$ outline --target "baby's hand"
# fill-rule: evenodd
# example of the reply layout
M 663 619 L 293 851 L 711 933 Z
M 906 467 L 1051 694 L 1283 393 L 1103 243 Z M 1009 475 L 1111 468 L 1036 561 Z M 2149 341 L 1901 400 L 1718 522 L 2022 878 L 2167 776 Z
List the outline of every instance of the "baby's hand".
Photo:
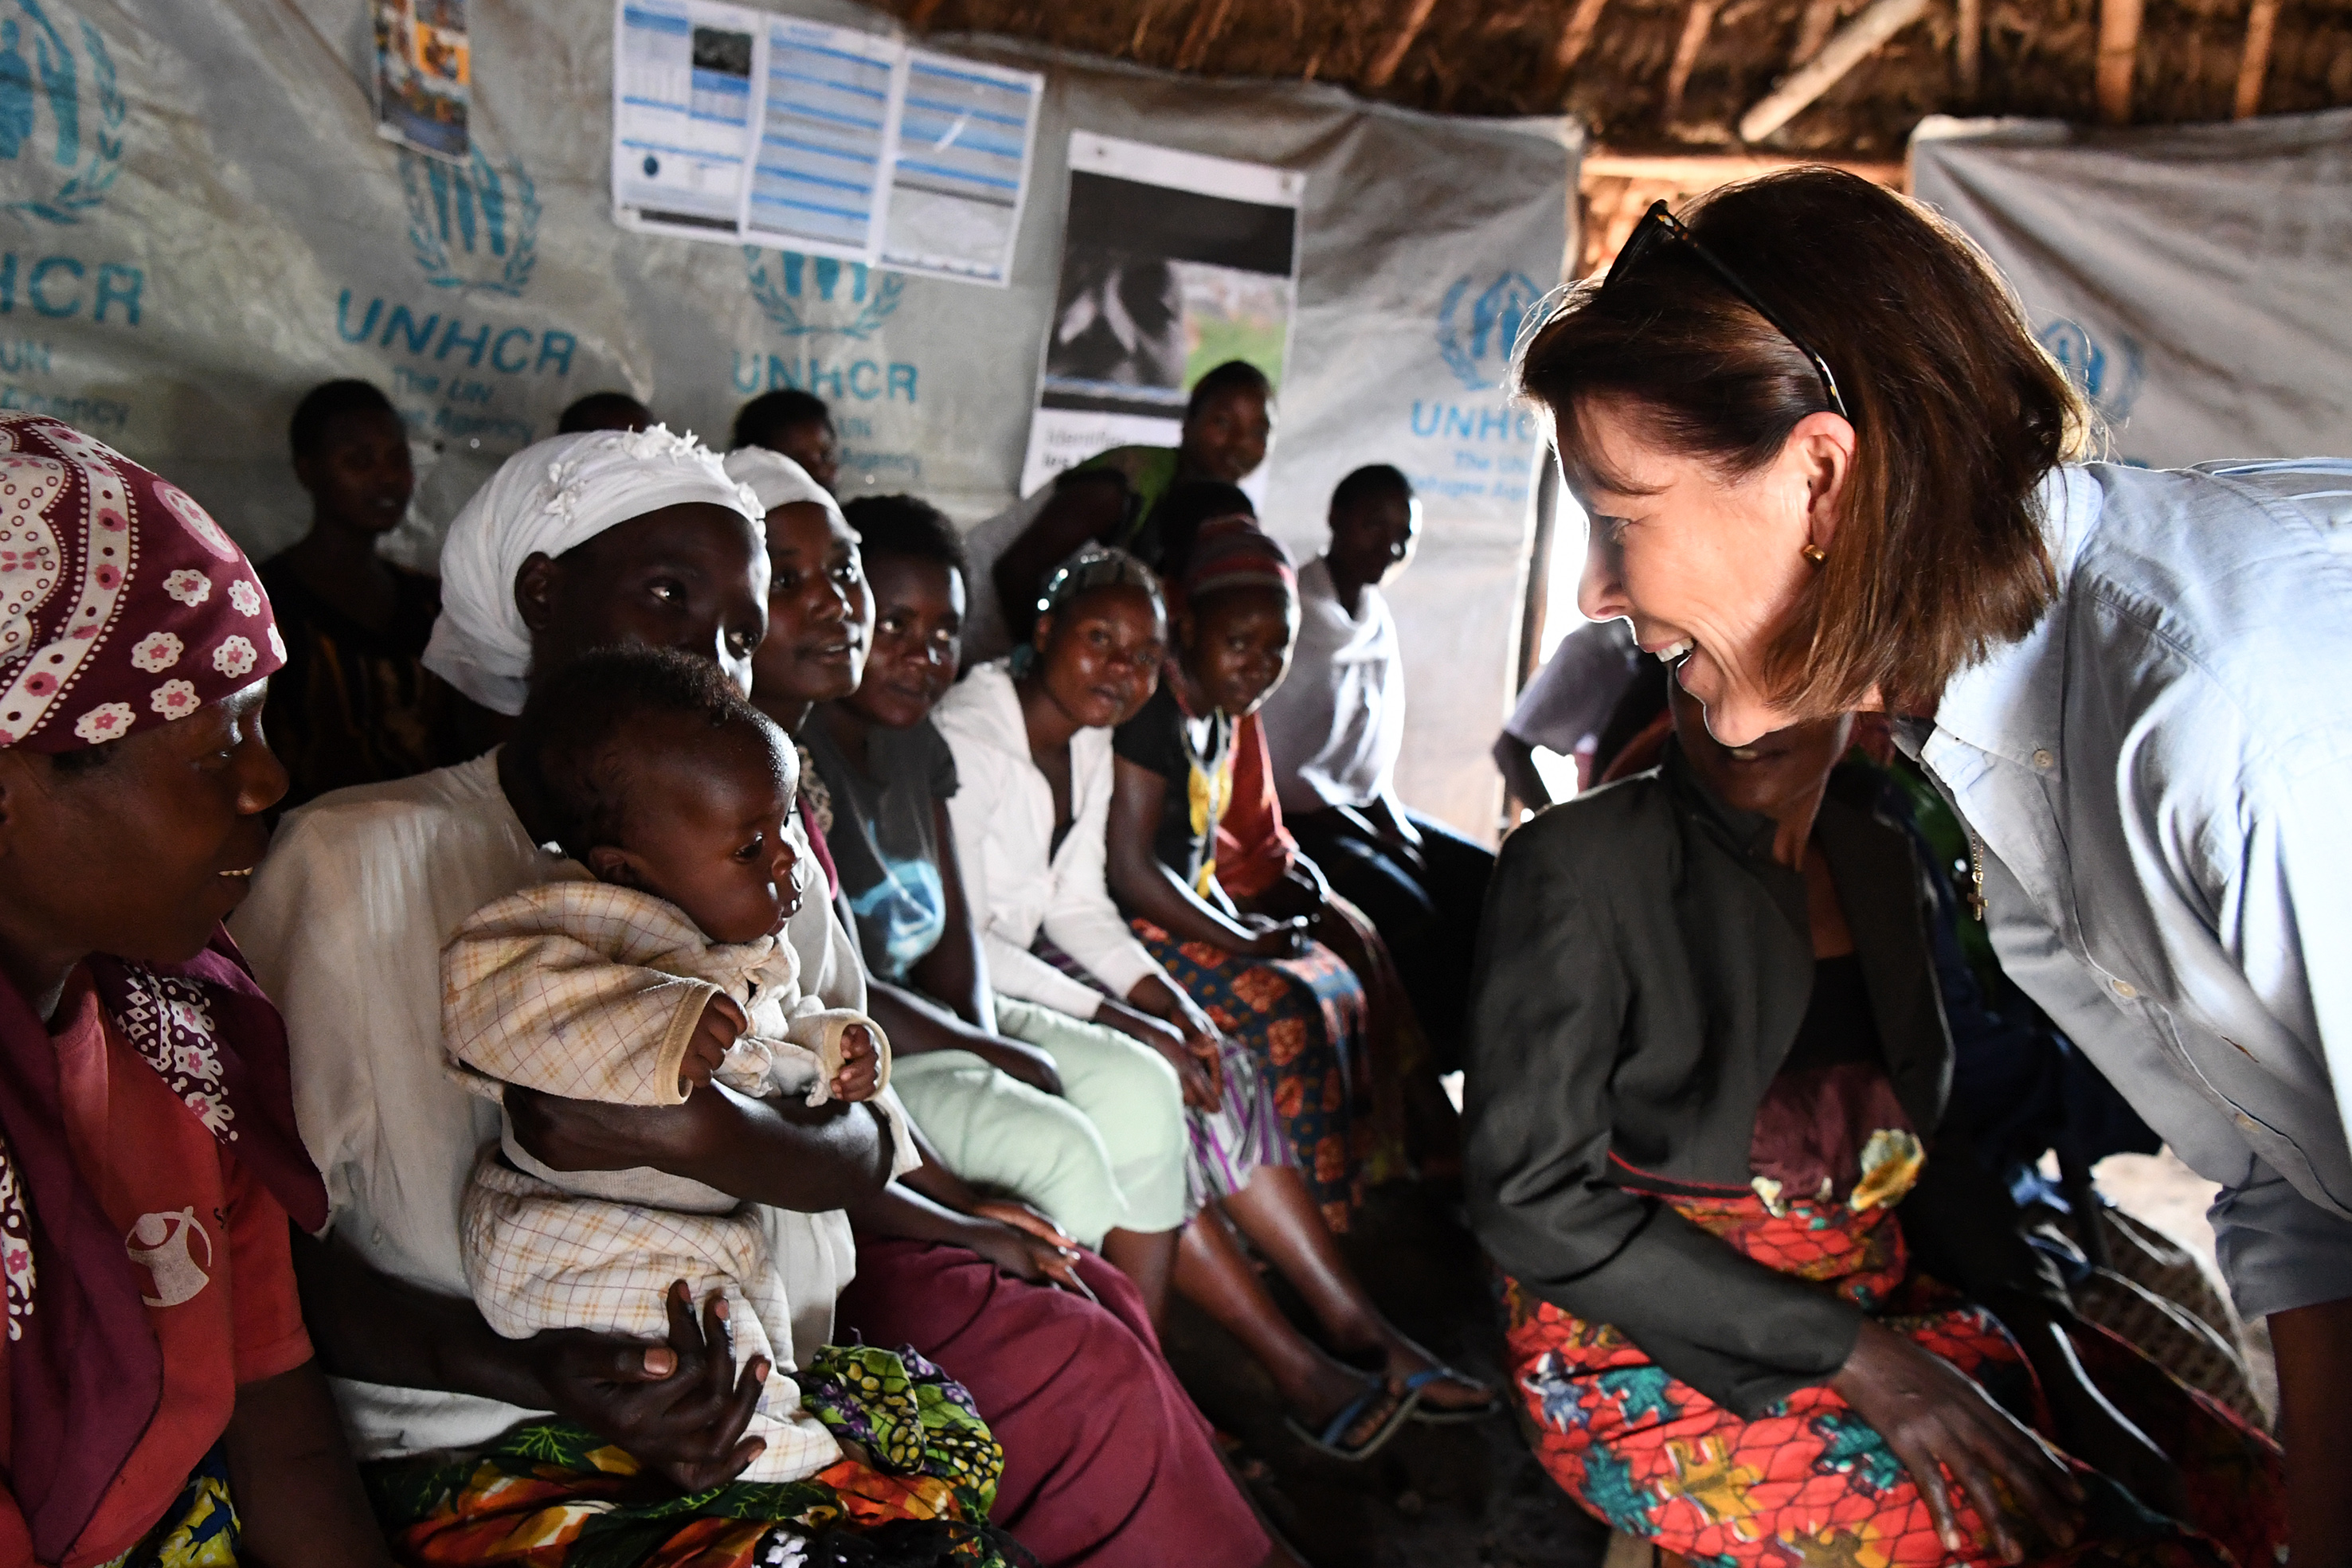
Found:
M 749 1026 L 741 1009 L 724 994 L 714 994 L 702 1012 L 681 1064 L 679 1092 L 687 1095 L 692 1087 L 709 1084 L 728 1051 Z
M 848 1026 L 842 1034 L 843 1065 L 833 1079 L 831 1093 L 844 1102 L 860 1102 L 871 1099 L 878 1089 L 878 1053 L 869 1030 L 863 1024 Z

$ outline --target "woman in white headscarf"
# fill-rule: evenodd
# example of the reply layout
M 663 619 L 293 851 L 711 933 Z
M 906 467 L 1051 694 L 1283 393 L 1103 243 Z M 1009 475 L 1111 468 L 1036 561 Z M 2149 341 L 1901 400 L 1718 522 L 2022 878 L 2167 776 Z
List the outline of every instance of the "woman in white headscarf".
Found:
M 724 1483 L 754 1457 L 741 1435 L 761 1385 L 730 1356 L 722 1321 L 674 1296 L 667 1344 L 558 1330 L 511 1343 L 493 1334 L 471 1304 L 457 1232 L 460 1195 L 477 1149 L 498 1134 L 496 1108 L 464 1092 L 442 1071 L 438 951 L 457 925 L 485 902 L 547 879 L 559 857 L 542 846 L 530 789 L 493 754 L 399 783 L 341 791 L 288 816 L 257 879 L 237 934 L 289 1020 L 299 1130 L 328 1183 L 333 1218 L 304 1267 L 322 1362 L 343 1379 L 343 1407 L 362 1459 L 412 1461 L 406 1494 L 452 1501 L 400 1531 L 411 1554 L 462 1562 L 469 1534 L 517 1502 L 500 1465 L 546 1479 L 551 1460 L 531 1454 L 554 1441 L 583 1501 L 603 1483 L 590 1453 L 609 1445 L 688 1492 Z M 590 648 L 624 643 L 674 647 L 713 659 L 747 690 L 768 620 L 764 507 L 697 443 L 659 429 L 560 437 L 516 455 L 463 511 L 446 544 L 443 613 L 426 664 L 493 715 L 517 714 L 531 682 Z M 891 1149 L 870 1112 L 699 1093 L 677 1108 L 587 1106 L 509 1091 L 507 1107 L 527 1148 L 560 1169 L 618 1169 L 651 1165 L 760 1204 L 793 1305 L 790 1343 L 813 1349 L 832 1341 L 835 1298 L 855 1266 L 845 1210 L 886 1203 Z M 855 946 L 824 901 L 810 899 L 786 925 L 808 989 L 832 1007 L 864 1008 L 866 985 Z M 1045 1476 L 1042 1493 L 1074 1513 L 1088 1512 L 1090 1475 Z M 912 1476 L 897 1511 L 955 1511 L 948 1488 Z M 1016 1271 L 1035 1275 L 1061 1259 L 1050 1242 L 1024 1239 Z M 1086 1427 L 1085 1404 L 1117 1413 L 1123 1402 L 1073 1390 L 1065 1419 Z M 1043 1332 L 1015 1348 L 1020 1361 L 1059 1364 Z M 1154 1390 L 1139 1352 L 1112 1386 Z M 1113 1448 L 1138 1448 L 1131 1420 L 1104 1433 Z M 609 1529 L 613 1514 L 575 1511 L 592 1531 Z M 1079 1299 L 1039 1289 L 1028 1293 L 1104 1313 Z M 572 1544 L 577 1520 L 547 1544 Z M 1265 1553 L 1253 1529 L 1244 1562 Z
M 740 1435 L 760 1388 L 731 1364 L 719 1319 L 674 1298 L 667 1345 L 563 1331 L 510 1343 L 494 1334 L 473 1310 L 459 1250 L 457 1196 L 477 1150 L 496 1133 L 495 1108 L 459 1091 L 441 1067 L 438 952 L 457 922 L 485 901 L 549 879 L 560 860 L 532 827 L 532 793 L 497 753 L 397 783 L 336 791 L 281 824 L 239 928 L 260 979 L 287 1013 L 298 1121 L 312 1158 L 327 1176 L 332 1216 L 303 1270 L 320 1311 L 321 1361 L 342 1378 L 342 1406 L 362 1459 L 397 1460 L 459 1449 L 495 1470 L 503 1439 L 559 1426 L 590 1448 L 609 1442 L 685 1489 L 723 1482 L 751 1458 Z M 517 714 L 531 677 L 592 647 L 634 642 L 713 657 L 741 685 L 764 629 L 765 559 L 757 505 L 697 442 L 657 429 L 558 437 L 512 457 L 457 519 L 446 552 L 444 612 L 425 656 L 428 666 L 493 715 Z M 888 1167 L 887 1144 L 869 1113 L 814 1111 L 709 1094 L 685 1116 L 614 1114 L 767 1210 L 772 1242 L 796 1303 L 791 1343 L 812 1349 L 830 1338 L 831 1301 L 853 1266 L 843 1204 L 878 1187 Z M 814 903 L 789 927 L 811 989 L 843 1006 L 861 988 L 855 955 Z M 509 1096 L 521 1134 L 533 1097 Z

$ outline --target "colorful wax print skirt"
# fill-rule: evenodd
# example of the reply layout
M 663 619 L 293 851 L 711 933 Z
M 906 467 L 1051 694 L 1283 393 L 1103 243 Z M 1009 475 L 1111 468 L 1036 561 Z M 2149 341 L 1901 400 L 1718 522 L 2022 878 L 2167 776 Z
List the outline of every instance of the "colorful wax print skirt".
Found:
M 1203 942 L 1178 942 L 1153 923 L 1138 918 L 1130 923 L 1135 934 L 1173 980 L 1227 1035 L 1245 1045 L 1272 1092 L 1274 1103 L 1310 1191 L 1331 1229 L 1344 1232 L 1363 1195 L 1364 1170 L 1372 1138 L 1369 1080 L 1361 1044 L 1366 1026 L 1366 993 L 1354 973 L 1330 949 L 1317 943 L 1298 959 L 1273 961 L 1242 957 Z
M 416 1564 L 514 1564 L 538 1568 L 778 1568 L 853 1563 L 884 1568 L 1009 1568 L 1033 1561 L 1015 1542 L 986 1523 L 1003 1456 L 964 1390 L 912 1350 L 826 1345 L 796 1375 L 804 1403 L 840 1440 L 847 1458 L 798 1482 L 730 1484 L 688 1495 L 643 1472 L 635 1458 L 579 1426 L 552 1418 L 525 1423 L 466 1459 L 389 1461 L 362 1467 L 373 1499 L 401 1560 Z
M 1956 1489 L 1957 1518 L 1979 1548 L 1957 1560 L 1945 1551 L 1916 1481 L 1879 1435 L 1827 1387 L 1804 1388 L 1750 1420 L 1728 1411 L 1662 1369 L 1616 1327 L 1580 1320 L 1507 1281 L 1507 1344 L 1521 1421 L 1543 1466 L 1584 1508 L 1616 1529 L 1698 1562 L 1751 1568 L 1924 1568 L 1951 1561 L 1990 1565 L 1998 1561 L 1979 1517 Z M 2189 1501 L 2185 1521 L 2156 1515 L 2115 1482 L 2074 1463 L 2088 1495 L 2082 1539 L 2072 1548 L 2029 1560 L 2042 1568 L 2101 1562 L 2179 1568 L 2273 1568 L 2285 1539 L 2284 1486 L 2278 1447 L 2211 1398 L 2181 1386 L 2125 1342 L 2094 1327 L 2072 1333 L 2078 1357 L 2096 1386 L 2180 1469 Z M 1954 1365 L 2047 1438 L 2054 1429 L 2029 1365 L 1997 1319 L 1923 1278 L 1910 1278 L 1903 1237 L 1891 1206 L 1801 1201 L 1768 1207 L 1764 1196 L 1668 1199 L 1684 1217 L 1763 1266 L 1822 1284 Z
M 156 1524 L 136 1547 L 107 1564 L 105 1568 L 236 1568 L 240 1526 L 230 1494 L 226 1442 L 216 1443 L 195 1466 L 183 1489 Z

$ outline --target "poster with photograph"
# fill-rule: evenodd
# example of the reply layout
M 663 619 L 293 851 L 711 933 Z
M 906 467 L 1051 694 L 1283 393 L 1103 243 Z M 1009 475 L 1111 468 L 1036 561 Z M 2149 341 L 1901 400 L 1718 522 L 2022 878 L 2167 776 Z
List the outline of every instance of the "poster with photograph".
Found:
M 1104 448 L 1124 444 L 1176 445 L 1190 389 L 1209 368 L 1237 357 L 1255 363 L 1279 390 L 1294 313 L 1303 174 L 1278 168 L 1189 153 L 1078 131 L 1071 135 L 1069 198 L 1056 301 L 1045 346 L 1039 394 L 1020 483 L 1024 495 Z
M 377 66 L 377 131 L 381 136 L 418 153 L 464 162 L 470 151 L 467 119 L 470 92 L 470 59 L 464 0 L 376 0 L 373 9 Z

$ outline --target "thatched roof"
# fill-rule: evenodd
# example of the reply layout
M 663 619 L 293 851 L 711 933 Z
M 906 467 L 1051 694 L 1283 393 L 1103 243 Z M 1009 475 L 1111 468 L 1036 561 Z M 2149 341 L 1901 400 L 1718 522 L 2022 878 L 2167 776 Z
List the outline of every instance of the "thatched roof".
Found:
M 2352 105 L 2352 0 L 1883 0 L 1919 13 L 1778 130 L 1743 143 L 1741 118 L 1864 10 L 1871 0 L 880 0 L 915 31 L 1003 33 L 1161 68 L 1217 75 L 1338 81 L 1370 98 L 1458 114 L 1575 113 L 1599 143 L 1617 153 L 1770 152 L 1868 161 L 1898 159 L 1911 127 L 1929 112 L 1982 113 L 2167 123 Z

